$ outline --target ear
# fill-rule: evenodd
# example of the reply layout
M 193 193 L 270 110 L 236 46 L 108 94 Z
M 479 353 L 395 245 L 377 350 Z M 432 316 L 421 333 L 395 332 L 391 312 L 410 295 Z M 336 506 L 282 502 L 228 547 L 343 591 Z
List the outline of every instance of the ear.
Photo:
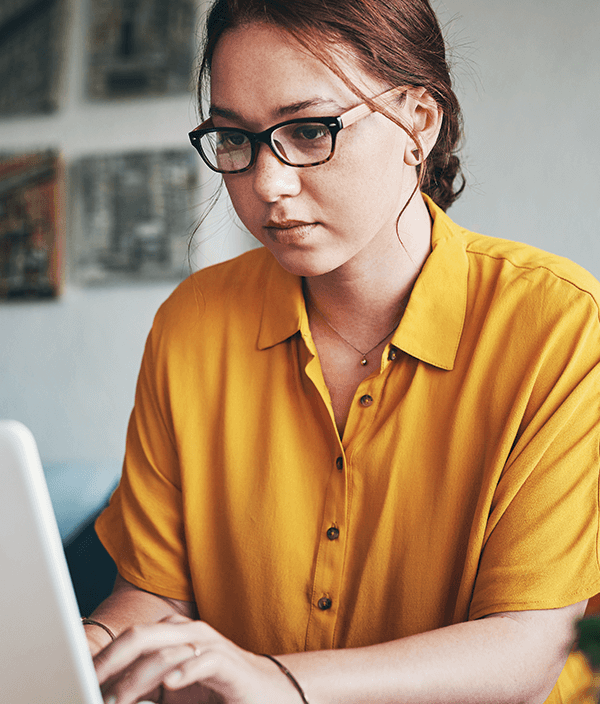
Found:
M 407 165 L 415 166 L 424 161 L 435 145 L 441 128 L 443 117 L 442 109 L 423 86 L 408 89 L 404 112 L 407 116 L 415 139 L 409 138 L 406 145 L 404 160 Z

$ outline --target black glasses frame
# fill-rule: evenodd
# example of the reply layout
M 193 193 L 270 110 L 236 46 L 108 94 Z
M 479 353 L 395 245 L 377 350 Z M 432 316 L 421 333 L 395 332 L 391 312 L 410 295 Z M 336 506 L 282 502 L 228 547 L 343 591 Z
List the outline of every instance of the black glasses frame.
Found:
M 328 162 L 333 156 L 335 151 L 336 137 L 339 131 L 343 129 L 342 117 L 325 117 L 297 118 L 277 124 L 259 133 L 255 133 L 239 128 L 217 128 L 207 125 L 212 125 L 211 118 L 189 133 L 191 143 L 209 168 L 218 173 L 234 174 L 248 171 L 255 164 L 258 153 L 259 146 L 262 142 L 268 146 L 279 161 L 286 165 L 298 168 L 315 166 Z M 277 149 L 272 136 L 274 132 L 281 128 L 293 124 L 320 124 L 328 127 L 331 137 L 331 151 L 327 158 L 311 163 L 299 164 L 288 161 Z M 231 171 L 218 169 L 210 163 L 201 146 L 201 139 L 203 135 L 218 132 L 233 132 L 240 133 L 247 137 L 251 146 L 250 162 L 245 168 Z
M 211 117 L 189 133 L 190 141 L 208 167 L 215 172 L 225 174 L 233 174 L 242 173 L 249 170 L 255 163 L 259 147 L 261 143 L 267 144 L 280 163 L 300 169 L 325 163 L 333 157 L 335 150 L 337 133 L 343 129 L 370 115 L 375 108 L 366 103 L 361 103 L 337 117 L 320 117 L 298 118 L 286 121 L 273 126 L 260 133 L 254 133 L 246 130 L 235 128 L 214 128 Z M 306 164 L 296 164 L 288 161 L 277 150 L 272 137 L 273 133 L 278 129 L 290 124 L 304 124 L 322 124 L 329 129 L 332 141 L 330 154 L 326 159 Z M 210 163 L 201 146 L 201 135 L 221 131 L 233 131 L 244 134 L 249 140 L 251 145 L 251 161 L 245 168 L 231 171 L 221 170 L 215 167 Z M 371 99 L 371 102 L 379 104 L 383 107 L 401 107 L 405 101 L 408 88 L 404 86 L 389 89 Z

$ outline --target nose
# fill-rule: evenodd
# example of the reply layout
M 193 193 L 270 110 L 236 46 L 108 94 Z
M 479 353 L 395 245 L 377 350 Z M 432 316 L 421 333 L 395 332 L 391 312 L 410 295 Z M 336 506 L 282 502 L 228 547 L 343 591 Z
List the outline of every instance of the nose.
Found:
M 267 144 L 260 144 L 255 163 L 252 170 L 253 176 L 253 189 L 257 196 L 265 202 L 275 202 L 284 196 L 294 196 L 299 194 L 301 190 L 301 184 L 299 169 L 286 165 L 279 161 Z

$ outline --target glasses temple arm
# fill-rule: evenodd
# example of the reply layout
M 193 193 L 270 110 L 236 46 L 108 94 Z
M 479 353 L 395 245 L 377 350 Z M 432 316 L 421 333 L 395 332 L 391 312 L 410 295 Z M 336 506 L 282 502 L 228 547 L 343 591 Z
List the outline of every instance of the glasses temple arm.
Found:
M 193 132 L 191 133 L 201 130 L 205 129 L 209 129 L 213 127 L 212 117 L 210 117 L 191 131 Z
M 372 108 L 368 105 L 363 103 L 343 113 L 340 117 L 343 128 L 347 127 L 373 112 Z M 388 104 L 392 104 L 397 97 L 407 91 L 407 87 L 395 87 L 374 98 L 373 102 L 380 104 L 384 107 Z
M 369 106 L 363 103 L 343 113 L 340 117 L 340 119 L 344 128 L 347 127 L 370 114 L 372 110 Z

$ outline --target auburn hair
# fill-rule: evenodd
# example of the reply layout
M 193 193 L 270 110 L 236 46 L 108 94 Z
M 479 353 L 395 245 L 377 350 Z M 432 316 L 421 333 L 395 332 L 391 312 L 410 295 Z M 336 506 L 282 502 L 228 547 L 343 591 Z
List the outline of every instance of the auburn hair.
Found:
M 460 107 L 452 86 L 443 36 L 436 16 L 427 0 L 214 0 L 207 15 L 198 81 L 198 96 L 201 115 L 203 99 L 209 86 L 212 59 L 216 45 L 225 31 L 254 22 L 267 23 L 284 30 L 322 61 L 371 107 L 383 113 L 407 131 L 421 152 L 418 137 L 394 115 L 376 105 L 354 85 L 339 67 L 335 58 L 340 56 L 339 45 L 351 49 L 361 68 L 370 75 L 389 85 L 423 87 L 442 109 L 443 117 L 440 133 L 435 146 L 418 167 L 420 188 L 445 211 L 459 196 L 465 185 L 457 152 L 462 133 L 462 119 Z

